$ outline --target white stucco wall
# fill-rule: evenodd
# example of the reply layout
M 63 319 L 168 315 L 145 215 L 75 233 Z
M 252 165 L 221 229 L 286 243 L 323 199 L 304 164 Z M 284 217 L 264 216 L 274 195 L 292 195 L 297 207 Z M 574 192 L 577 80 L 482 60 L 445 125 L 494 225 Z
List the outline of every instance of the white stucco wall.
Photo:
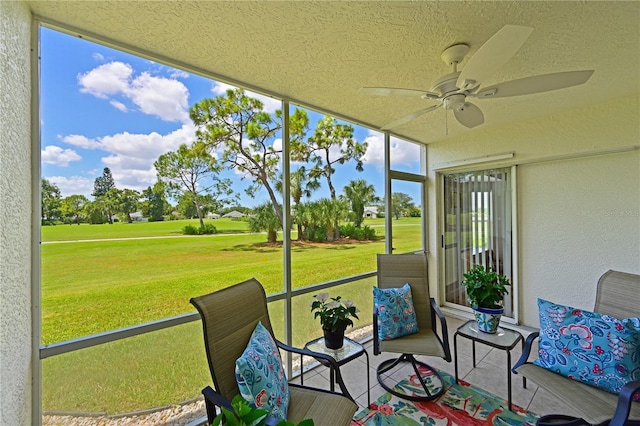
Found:
M 440 142 L 428 145 L 429 182 L 429 232 L 430 265 L 437 265 L 440 257 L 438 219 L 436 172 L 432 169 L 444 163 L 514 151 L 514 158 L 500 163 L 504 165 L 517 164 L 518 230 L 519 245 L 520 323 L 537 327 L 538 319 L 536 300 L 540 297 L 586 309 L 592 309 L 595 301 L 595 287 L 598 277 L 610 268 L 640 274 L 640 150 L 584 157 L 580 154 L 640 146 L 640 95 L 630 97 L 496 129 L 487 128 L 464 137 L 453 136 Z M 438 268 L 430 267 L 431 283 L 438 282 Z M 488 163 L 475 167 L 481 169 L 494 164 Z
M 31 174 L 30 105 L 31 84 L 30 75 L 30 30 L 31 20 L 28 8 L 21 2 L 0 1 L 0 425 L 31 425 L 31 384 L 32 380 L 31 359 L 32 352 L 31 303 Z

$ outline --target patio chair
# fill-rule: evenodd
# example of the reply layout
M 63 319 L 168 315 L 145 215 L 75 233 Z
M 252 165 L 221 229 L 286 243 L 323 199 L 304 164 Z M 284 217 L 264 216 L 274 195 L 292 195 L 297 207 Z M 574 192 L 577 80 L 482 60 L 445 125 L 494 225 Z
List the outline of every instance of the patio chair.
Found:
M 357 406 L 346 389 L 337 364 L 330 356 L 288 346 L 276 340 L 273 334 L 268 312 L 265 291 L 260 282 L 254 278 L 203 296 L 193 298 L 189 301 L 197 308 L 202 321 L 207 358 L 215 390 L 208 385 L 202 392 L 205 398 L 208 421 L 212 422 L 216 415 L 216 407 L 224 406 L 229 409 L 232 398 L 240 393 L 235 373 L 235 361 L 242 355 L 258 322 L 262 323 L 274 339 L 279 349 L 294 353 L 313 357 L 332 367 L 342 394 L 319 389 L 301 386 L 289 383 L 290 398 L 287 413 L 287 420 L 297 423 L 305 419 L 313 419 L 316 426 L 324 426 L 349 425 Z
M 436 369 L 416 359 L 414 355 L 437 356 L 451 363 L 451 357 L 446 320 L 433 298 L 430 297 L 427 273 L 427 256 L 423 253 L 395 255 L 377 254 L 377 283 L 379 289 L 400 289 L 409 283 L 417 324 L 417 332 L 388 340 L 380 339 L 379 334 L 381 325 L 379 324 L 380 314 L 374 306 L 373 330 L 373 340 L 374 356 L 383 353 L 395 353 L 401 356 L 381 362 L 377 369 L 377 377 L 381 386 L 393 395 L 413 401 L 428 401 L 439 397 L 445 390 L 444 383 Z M 408 394 L 398 391 L 385 382 L 390 379 L 384 375 L 399 365 L 411 365 L 424 390 L 424 394 Z M 438 335 L 437 327 L 440 323 L 440 335 Z
M 512 369 L 514 373 L 519 374 L 533 381 L 556 398 L 571 407 L 579 414 L 580 418 L 563 415 L 554 415 L 542 416 L 540 425 L 562 424 L 623 426 L 640 425 L 640 402 L 632 402 L 633 394 L 640 394 L 640 380 L 633 381 L 625 385 L 619 395 L 614 394 L 556 373 L 528 361 L 534 341 L 538 338 L 540 333 L 536 331 L 528 336 L 521 357 Z M 611 316 L 620 319 L 640 317 L 640 275 L 610 270 L 601 276 L 598 282 L 594 312 Z

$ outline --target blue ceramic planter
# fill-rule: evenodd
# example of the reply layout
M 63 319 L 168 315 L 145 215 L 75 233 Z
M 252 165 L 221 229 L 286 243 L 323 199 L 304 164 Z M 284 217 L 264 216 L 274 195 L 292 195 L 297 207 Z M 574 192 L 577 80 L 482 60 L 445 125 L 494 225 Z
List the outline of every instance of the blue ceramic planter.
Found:
M 474 307 L 474 313 L 477 324 L 480 331 L 491 334 L 495 334 L 497 331 L 501 317 L 504 312 L 504 308 L 502 307 L 494 309 L 495 308 Z

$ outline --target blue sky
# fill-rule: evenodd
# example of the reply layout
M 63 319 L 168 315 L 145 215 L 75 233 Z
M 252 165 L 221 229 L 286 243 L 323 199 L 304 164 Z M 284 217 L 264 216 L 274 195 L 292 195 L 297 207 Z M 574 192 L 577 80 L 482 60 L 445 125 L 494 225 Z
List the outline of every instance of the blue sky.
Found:
M 189 108 L 202 99 L 221 95 L 231 86 L 48 29 L 41 28 L 41 86 L 40 91 L 42 176 L 59 187 L 63 197 L 80 193 L 90 199 L 95 178 L 101 176 L 104 167 L 110 167 L 117 188 L 129 188 L 141 191 L 157 182 L 153 163 L 161 154 L 176 150 L 180 145 L 194 141 L 194 127 L 188 116 Z M 352 179 L 365 179 L 376 187 L 379 196 L 383 196 L 383 134 L 355 125 L 355 139 L 369 143 L 362 172 L 357 172 L 353 163 L 338 167 L 334 177 L 334 185 L 339 192 Z M 392 163 L 395 169 L 418 173 L 418 149 L 412 144 L 392 141 Z M 235 172 L 227 171 L 222 174 L 234 180 L 234 185 L 241 196 L 241 205 L 253 206 L 267 200 L 266 191 L 251 199 L 243 192 L 248 182 Z M 281 101 L 251 93 L 264 102 L 266 111 L 273 112 L 281 107 Z M 309 111 L 311 132 L 322 115 Z M 326 184 L 312 198 L 317 198 L 328 195 Z M 399 186 L 394 191 L 411 192 Z

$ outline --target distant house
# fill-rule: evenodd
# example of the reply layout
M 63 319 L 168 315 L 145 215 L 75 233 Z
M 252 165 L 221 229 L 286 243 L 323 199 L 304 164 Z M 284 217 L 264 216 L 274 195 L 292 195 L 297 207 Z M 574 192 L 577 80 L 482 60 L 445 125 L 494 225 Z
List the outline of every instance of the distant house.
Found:
M 133 221 L 146 221 L 146 218 L 144 218 L 142 213 L 139 211 L 137 211 L 132 213 L 131 212 L 130 216 Z
M 378 207 L 374 206 L 368 206 L 364 208 L 364 217 L 367 218 L 377 218 L 378 216 Z
M 221 216 L 218 214 L 216 213 L 210 212 L 206 214 L 207 219 L 219 219 Z
M 247 216 L 246 214 L 239 212 L 234 210 L 222 216 L 224 218 L 239 218 Z

